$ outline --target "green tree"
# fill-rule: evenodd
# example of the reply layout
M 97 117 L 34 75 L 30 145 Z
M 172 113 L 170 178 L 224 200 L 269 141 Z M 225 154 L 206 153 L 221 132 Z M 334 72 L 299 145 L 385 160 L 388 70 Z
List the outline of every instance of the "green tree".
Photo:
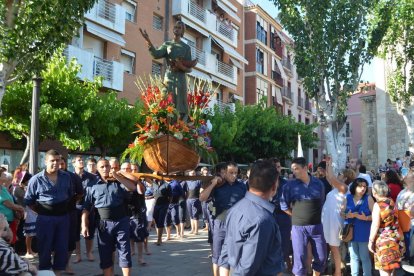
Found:
M 414 109 L 414 36 L 413 28 L 414 24 L 414 2 L 410 0 L 395 1 L 392 12 L 392 17 L 389 30 L 383 41 L 382 46 L 381 56 L 387 60 L 389 66 L 387 74 L 387 90 L 393 102 L 396 104 L 398 112 L 404 119 L 407 129 L 410 142 L 409 145 L 409 150 L 414 153 L 414 116 L 412 116 Z
M 92 100 L 97 97 L 102 82 L 98 79 L 93 82 L 80 82 L 77 75 L 80 70 L 80 66 L 74 61 L 67 64 L 66 58 L 60 54 L 55 54 L 45 69 L 40 73 L 43 79 L 40 100 L 39 122 L 40 140 L 51 139 L 59 140 L 67 148 L 73 150 L 88 150 L 93 142 L 93 138 L 89 129 L 87 123 L 91 118 L 94 106 Z M 3 101 L 3 114 L 0 118 L 0 130 L 9 132 L 14 138 L 21 139 L 23 136 L 26 140 L 26 148 L 25 153 L 22 159 L 22 163 L 26 162 L 29 154 L 31 114 L 31 96 L 33 88 L 32 82 L 24 82 L 19 80 L 8 86 Z
M 346 144 L 345 129 L 347 102 L 350 93 L 356 90 L 364 64 L 370 61 L 375 54 L 389 25 L 391 7 L 395 1 L 387 0 L 375 0 L 361 1 L 337 0 L 333 1 L 325 0 L 271 0 L 280 9 L 280 21 L 295 41 L 292 47 L 297 73 L 304 78 L 304 85 L 309 98 L 316 100 L 318 107 L 318 117 L 326 139 L 327 152 L 332 155 L 335 168 L 345 168 L 346 154 Z
M 313 130 L 316 126 L 315 124 L 309 125 L 295 122 L 293 118 L 281 115 L 272 107 L 265 107 L 262 105 L 236 105 L 236 109 L 234 113 L 228 109 L 220 110 L 217 106 L 214 111 L 214 115 L 208 116 L 213 126 L 211 134 L 212 144 L 218 155 L 220 160 L 233 160 L 239 162 L 251 162 L 259 158 L 268 158 L 273 157 L 286 158 L 290 157 L 292 150 L 296 149 L 297 143 L 298 133 L 302 134 L 302 144 L 304 148 L 312 148 L 317 139 L 313 135 Z
M 38 73 L 43 67 L 56 49 L 69 42 L 83 23 L 84 14 L 92 7 L 96 0 L 33 0 L 29 1 L 13 0 L 0 1 L 0 39 L 2 43 L 0 50 L 0 105 L 8 84 L 17 79 L 32 74 Z
M 130 106 L 126 100 L 117 100 L 117 93 L 112 91 L 96 98 L 93 112 L 89 127 L 90 130 L 93 134 L 94 146 L 99 148 L 103 157 L 109 154 L 118 156 L 127 148 L 129 143 L 134 139 L 133 133 L 135 130 L 135 126 L 141 118 L 140 113 L 142 106 L 138 101 L 134 106 Z

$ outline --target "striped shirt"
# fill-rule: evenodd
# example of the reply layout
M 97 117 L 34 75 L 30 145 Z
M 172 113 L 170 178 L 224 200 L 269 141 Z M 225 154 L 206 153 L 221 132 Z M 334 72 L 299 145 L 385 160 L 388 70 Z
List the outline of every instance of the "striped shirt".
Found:
M 16 275 L 22 272 L 27 272 L 29 268 L 28 262 L 27 262 L 21 258 L 18 254 L 14 252 L 13 248 L 9 246 L 9 244 L 2 238 L 0 238 L 0 275 Z

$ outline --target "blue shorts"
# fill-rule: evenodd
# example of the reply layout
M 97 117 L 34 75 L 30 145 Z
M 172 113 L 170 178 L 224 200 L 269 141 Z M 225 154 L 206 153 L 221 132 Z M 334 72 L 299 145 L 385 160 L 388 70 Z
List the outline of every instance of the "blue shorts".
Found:
M 178 203 L 173 203 L 169 205 L 167 215 L 166 214 L 165 226 L 171 226 L 171 224 L 176 225 L 180 224 L 179 210 L 179 206 Z
M 161 205 L 155 205 L 154 210 L 153 217 L 157 228 L 164 228 L 164 226 L 166 219 L 167 213 L 169 206 L 169 204 L 163 204 Z
M 136 242 L 143 242 L 145 238 L 147 238 L 149 235 L 147 228 L 148 222 L 147 224 L 146 216 L 144 213 L 144 220 L 141 215 L 139 218 L 133 217 L 130 218 L 130 239 L 135 241 Z
M 194 220 L 198 220 L 202 211 L 201 203 L 199 199 L 197 198 L 193 198 L 195 199 L 187 199 L 187 210 L 191 219 Z
M 132 265 L 131 259 L 130 238 L 130 231 L 129 218 L 125 217 L 116 221 L 105 220 L 101 220 L 99 224 L 97 237 L 98 239 L 98 249 L 100 257 L 100 268 L 105 269 L 109 268 L 113 266 L 113 262 L 112 255 L 116 248 L 118 250 L 119 262 L 119 267 L 124 268 L 131 267 Z

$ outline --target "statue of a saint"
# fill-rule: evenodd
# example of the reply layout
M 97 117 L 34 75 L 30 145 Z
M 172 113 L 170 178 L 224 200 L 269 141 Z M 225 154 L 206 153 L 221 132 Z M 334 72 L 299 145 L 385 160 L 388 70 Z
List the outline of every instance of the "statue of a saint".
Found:
M 182 119 L 186 120 L 188 115 L 187 88 L 186 73 L 191 72 L 191 68 L 197 64 L 197 59 L 192 60 L 190 46 L 185 43 L 181 40 L 185 31 L 185 24 L 181 21 L 177 21 L 173 28 L 174 37 L 172 40 L 164 42 L 159 48 L 155 48 L 150 39 L 146 31 L 140 28 L 140 31 L 148 46 L 151 54 L 155 59 L 164 58 L 166 59 L 167 67 L 165 72 L 164 81 L 165 88 L 164 91 L 168 93 L 172 93 L 174 102 L 177 110 L 179 112 Z

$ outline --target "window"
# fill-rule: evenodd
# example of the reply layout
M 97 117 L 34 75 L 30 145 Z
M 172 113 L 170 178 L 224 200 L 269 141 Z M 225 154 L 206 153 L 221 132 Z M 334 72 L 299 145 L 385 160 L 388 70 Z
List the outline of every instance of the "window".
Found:
M 152 62 L 152 75 L 157 75 L 161 76 L 162 66 L 162 65 L 156 62 Z
M 350 137 L 350 123 L 348 122 L 346 122 L 346 137 Z
M 264 53 L 261 49 L 257 49 L 256 58 L 256 71 L 262 74 L 264 73 Z
M 162 30 L 162 25 L 163 21 L 162 17 L 155 14 L 153 16 L 153 28 L 157 30 Z
M 266 107 L 267 105 L 268 87 L 268 83 L 260 78 L 258 78 L 256 79 L 257 93 L 257 103 L 259 103 L 264 100 Z
M 135 2 L 131 0 L 124 0 L 121 5 L 125 10 L 125 19 L 128 21 L 132 22 L 136 22 L 136 10 L 137 6 L 136 2 Z
M 269 24 L 265 21 L 259 16 L 258 15 L 257 22 L 256 31 L 256 35 L 257 39 L 266 45 L 267 45 L 267 24 Z
M 124 49 L 121 49 L 121 58 L 120 60 L 124 67 L 124 72 L 128 73 L 129 74 L 134 74 L 135 72 L 135 53 L 129 51 Z
M 310 124 L 310 119 L 309 118 L 305 118 L 305 124 L 308 125 Z
M 350 154 L 350 145 L 348 144 L 346 144 L 346 150 L 347 154 Z
M 291 110 L 288 110 L 288 116 L 291 116 L 292 114 Z
M 300 122 L 301 124 L 302 120 L 302 116 L 300 115 L 298 115 L 298 122 Z

